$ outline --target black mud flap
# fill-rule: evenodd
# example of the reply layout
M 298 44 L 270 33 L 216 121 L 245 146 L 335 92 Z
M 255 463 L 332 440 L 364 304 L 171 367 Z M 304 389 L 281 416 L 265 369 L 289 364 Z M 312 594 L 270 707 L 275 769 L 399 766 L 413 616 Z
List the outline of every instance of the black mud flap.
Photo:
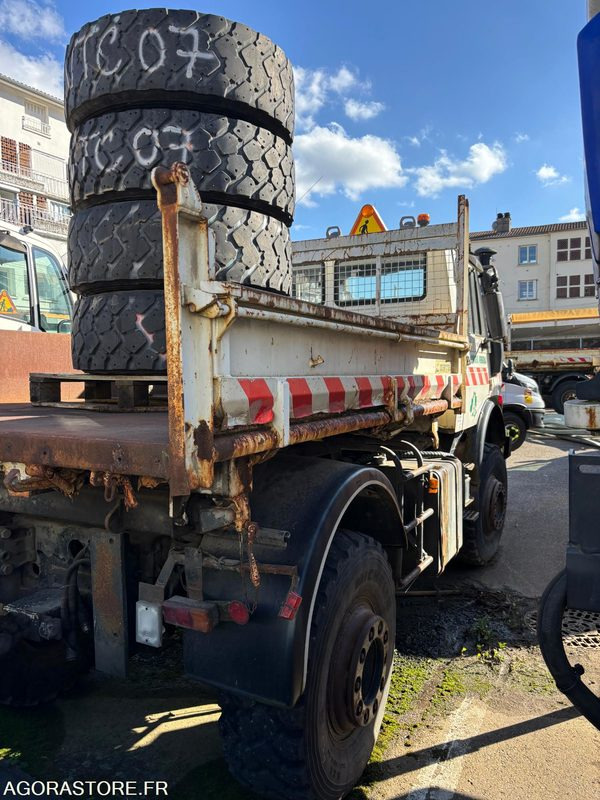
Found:
M 260 586 L 253 587 L 247 572 L 242 580 L 238 572 L 213 569 L 204 569 L 203 586 L 205 599 L 222 600 L 238 599 L 247 602 L 254 611 L 247 625 L 239 626 L 231 622 L 220 624 L 209 634 L 186 630 L 184 634 L 184 657 L 186 673 L 205 683 L 246 697 L 281 706 L 292 707 L 303 691 L 308 653 L 307 636 L 323 567 L 333 536 L 351 503 L 358 511 L 367 533 L 374 535 L 385 545 L 404 542 L 404 532 L 392 485 L 380 470 L 327 459 L 297 456 L 274 458 L 255 469 L 250 503 L 252 519 L 262 528 L 290 531 L 285 546 L 257 549 L 256 556 L 260 572 L 260 563 L 298 565 L 297 592 L 303 599 L 293 620 L 278 616 L 290 589 L 290 576 L 260 573 Z

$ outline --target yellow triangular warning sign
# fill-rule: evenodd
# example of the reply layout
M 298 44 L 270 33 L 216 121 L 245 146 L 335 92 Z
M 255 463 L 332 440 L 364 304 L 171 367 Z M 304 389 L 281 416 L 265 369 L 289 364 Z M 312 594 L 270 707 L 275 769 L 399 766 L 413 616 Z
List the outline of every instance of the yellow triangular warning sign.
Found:
M 350 235 L 362 235 L 370 233 L 382 232 L 388 230 L 374 206 L 367 204 L 362 207 L 350 232 Z
M 5 314 L 12 314 L 17 313 L 17 309 L 7 291 L 4 288 L 0 293 L 0 313 Z

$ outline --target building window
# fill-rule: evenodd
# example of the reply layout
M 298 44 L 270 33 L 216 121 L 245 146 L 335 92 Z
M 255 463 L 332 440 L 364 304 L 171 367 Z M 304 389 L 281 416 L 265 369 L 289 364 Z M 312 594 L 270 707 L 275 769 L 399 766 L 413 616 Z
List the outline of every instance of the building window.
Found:
M 49 138 L 51 134 L 48 116 L 48 107 L 28 101 L 24 102 L 24 114 L 22 118 L 22 128 L 45 136 Z
M 583 296 L 594 296 L 594 285 L 593 274 L 584 275 L 583 292 L 582 296 L 582 286 L 581 275 L 561 276 L 557 276 L 557 285 L 556 295 L 557 299 L 576 298 Z
M 522 281 L 518 281 L 518 300 L 533 300 L 537 299 L 537 280 L 524 280 Z
M 524 246 L 519 246 L 518 251 L 518 264 L 533 264 L 537 263 L 537 245 L 528 245 Z
M 591 248 L 590 237 L 585 237 L 585 256 L 584 256 L 586 260 L 590 260 L 592 257 Z
M 557 298 L 567 298 L 591 297 L 595 297 L 595 283 L 593 274 L 590 273 L 583 276 L 583 285 L 580 275 L 567 276 L 557 277 Z
M 584 274 L 584 297 L 595 297 L 595 289 L 594 274 Z
M 581 260 L 581 254 L 582 250 L 581 245 L 581 237 L 572 237 L 557 240 L 557 261 L 560 262 L 577 260 Z M 586 237 L 585 247 L 589 248 L 589 238 Z

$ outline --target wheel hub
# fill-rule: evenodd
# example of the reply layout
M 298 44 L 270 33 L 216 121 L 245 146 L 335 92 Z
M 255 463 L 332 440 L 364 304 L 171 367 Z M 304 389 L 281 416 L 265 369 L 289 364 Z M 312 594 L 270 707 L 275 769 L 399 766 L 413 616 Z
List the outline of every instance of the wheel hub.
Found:
M 335 646 L 337 654 L 334 658 L 330 678 L 333 700 L 332 708 L 335 727 L 344 732 L 359 727 L 364 727 L 372 723 L 381 705 L 389 663 L 390 633 L 385 620 L 370 609 L 363 606 L 355 609 L 347 616 L 340 630 Z
M 485 506 L 489 532 L 495 532 L 502 529 L 506 511 L 506 493 L 504 484 L 495 477 L 490 477 L 488 484 L 488 488 Z
M 506 425 L 506 432 L 509 437 L 513 442 L 518 440 L 520 435 L 520 430 L 516 424 L 510 423 Z

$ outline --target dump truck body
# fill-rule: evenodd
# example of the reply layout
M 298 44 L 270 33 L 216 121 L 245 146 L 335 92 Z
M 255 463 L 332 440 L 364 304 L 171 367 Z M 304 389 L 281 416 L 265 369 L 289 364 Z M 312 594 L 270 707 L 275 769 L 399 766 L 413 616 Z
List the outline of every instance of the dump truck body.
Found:
M 299 246 L 295 255 L 296 298 L 214 279 L 213 244 L 200 199 L 184 166 L 152 173 L 162 215 L 167 376 L 35 373 L 30 376 L 31 402 L 0 408 L 0 460 L 3 472 L 0 598 L 4 617 L 19 621 L 20 639 L 41 642 L 55 660 L 49 692 L 74 665 L 87 663 L 92 643 L 97 670 L 124 676 L 133 645 L 159 648 L 173 626 L 183 631 L 186 672 L 222 690 L 224 718 L 238 718 L 245 702 L 259 703 L 263 714 L 304 704 L 330 669 L 352 683 L 352 698 L 330 702 L 343 730 L 355 731 L 366 759 L 382 717 L 391 671 L 395 592 L 405 592 L 427 567 L 440 572 L 460 550 L 471 563 L 485 563 L 497 550 L 506 508 L 505 436 L 500 395 L 503 340 L 496 334 L 501 316 L 494 274 L 468 255 L 468 202 L 460 197 L 457 224 L 423 232 L 400 231 Z M 298 275 L 319 265 L 334 276 L 343 258 L 346 280 L 343 297 L 325 291 L 322 304 L 302 300 Z M 336 668 L 313 641 L 322 626 L 333 625 L 331 636 L 339 639 Z M 31 698 L 13 670 L 5 682 L 3 696 Z M 370 299 L 370 309 L 351 305 L 357 293 Z M 339 628 L 327 615 L 341 613 L 350 602 Z M 65 398 L 66 387 L 78 388 L 78 400 Z M 368 686 L 362 650 L 370 660 Z M 339 598 L 324 603 L 318 592 Z M 373 595 L 367 610 L 359 598 Z

